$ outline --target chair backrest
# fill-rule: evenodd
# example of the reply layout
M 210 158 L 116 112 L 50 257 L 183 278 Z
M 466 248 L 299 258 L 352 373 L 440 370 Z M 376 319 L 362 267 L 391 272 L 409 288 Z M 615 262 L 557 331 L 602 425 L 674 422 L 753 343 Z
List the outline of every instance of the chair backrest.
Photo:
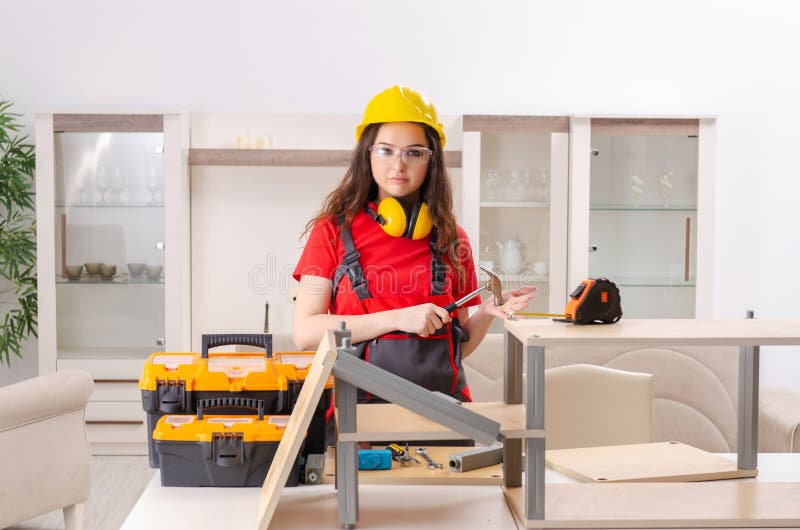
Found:
M 653 405 L 654 377 L 650 374 L 628 372 L 594 365 L 578 364 L 545 370 L 545 418 L 546 448 L 558 449 L 653 442 Z

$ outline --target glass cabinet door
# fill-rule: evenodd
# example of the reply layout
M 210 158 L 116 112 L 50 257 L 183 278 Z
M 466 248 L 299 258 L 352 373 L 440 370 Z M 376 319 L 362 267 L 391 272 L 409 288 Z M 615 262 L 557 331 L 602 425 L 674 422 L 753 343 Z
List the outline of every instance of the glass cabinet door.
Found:
M 638 128 L 632 127 L 620 120 L 591 119 L 589 246 L 589 277 L 606 277 L 614 281 L 620 289 L 624 314 L 628 318 L 695 318 L 698 208 L 698 134 L 689 125 L 678 130 L 654 122 Z
M 479 133 L 480 153 L 477 224 L 470 236 L 477 241 L 476 261 L 499 276 L 506 291 L 531 284 L 538 289 L 527 311 L 541 313 L 564 310 L 564 296 L 557 293 L 563 291 L 566 247 L 566 202 L 568 154 L 568 120 L 545 117 L 519 117 L 494 117 L 494 123 Z M 495 333 L 503 332 L 503 322 L 496 319 L 489 331 Z M 473 122 L 465 116 L 465 130 Z M 475 121 L 485 120 L 490 117 L 475 117 Z M 465 151 L 469 142 L 465 137 Z
M 54 192 L 56 307 L 56 338 L 58 359 L 142 359 L 154 351 L 163 351 L 165 332 L 164 243 L 165 242 L 163 132 L 56 132 L 54 140 L 55 183 Z

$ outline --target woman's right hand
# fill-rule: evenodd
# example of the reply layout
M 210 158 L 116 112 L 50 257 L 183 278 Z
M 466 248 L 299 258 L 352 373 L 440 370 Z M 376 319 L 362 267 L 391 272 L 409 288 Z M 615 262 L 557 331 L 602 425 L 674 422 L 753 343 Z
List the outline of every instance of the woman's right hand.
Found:
M 432 334 L 446 323 L 451 320 L 449 313 L 443 308 L 431 303 L 426 303 L 418 305 L 390 311 L 392 317 L 397 324 L 396 329 L 409 333 L 415 333 L 422 337 L 426 337 Z

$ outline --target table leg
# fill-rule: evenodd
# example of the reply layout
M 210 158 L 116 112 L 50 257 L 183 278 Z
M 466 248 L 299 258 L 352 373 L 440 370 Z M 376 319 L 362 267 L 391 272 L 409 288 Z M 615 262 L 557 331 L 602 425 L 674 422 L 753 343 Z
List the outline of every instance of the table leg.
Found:
M 357 442 L 345 442 L 337 441 L 336 460 L 336 475 L 339 523 L 346 529 L 353 529 L 359 518 L 358 495 L 358 463 L 357 456 L 358 446 Z M 338 433 L 356 433 L 356 417 L 357 387 L 336 379 L 334 391 L 338 405 Z
M 545 478 L 545 438 L 540 438 L 526 439 L 525 476 L 526 483 L 525 500 L 525 516 L 527 520 L 536 519 L 544 519 Z M 544 364 L 545 356 L 544 347 L 527 346 L 526 351 L 526 390 L 525 394 L 526 424 L 526 429 L 544 429 Z
M 523 370 L 523 346 L 520 340 L 506 330 L 504 337 L 504 402 L 508 404 L 519 404 L 523 402 L 522 392 L 523 388 L 522 374 Z M 503 484 L 507 487 L 517 487 L 522 486 L 522 439 L 506 439 L 504 443 L 503 458 Z
M 739 469 L 757 469 L 758 434 L 758 408 L 759 386 L 759 366 L 760 346 L 741 346 L 739 356 L 738 412 L 737 439 L 737 463 Z

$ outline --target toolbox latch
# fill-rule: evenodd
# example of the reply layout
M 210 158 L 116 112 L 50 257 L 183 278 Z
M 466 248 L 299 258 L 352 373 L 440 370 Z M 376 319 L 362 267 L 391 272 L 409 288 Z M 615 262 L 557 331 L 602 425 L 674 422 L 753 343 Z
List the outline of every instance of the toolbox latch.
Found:
M 212 453 L 211 457 L 215 464 L 221 467 L 234 467 L 242 465 L 245 459 L 244 450 L 244 442 L 243 433 L 231 433 L 217 432 L 212 434 Z
M 157 379 L 156 384 L 157 397 L 156 408 L 161 412 L 170 414 L 184 412 L 186 411 L 185 398 L 185 380 L 167 380 Z

